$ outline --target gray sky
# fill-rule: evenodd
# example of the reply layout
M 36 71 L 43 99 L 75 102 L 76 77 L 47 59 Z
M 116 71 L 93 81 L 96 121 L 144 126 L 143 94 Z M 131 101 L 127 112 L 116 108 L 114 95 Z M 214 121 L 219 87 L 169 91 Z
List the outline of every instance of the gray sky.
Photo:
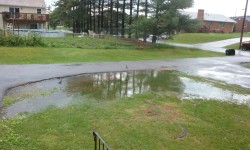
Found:
M 246 3 L 246 0 L 194 0 L 194 6 L 191 8 L 186 10 L 192 12 L 197 12 L 198 9 L 204 9 L 206 13 L 208 13 L 221 14 L 229 17 L 234 16 L 243 16 Z M 45 0 L 47 6 L 50 5 L 52 5 L 56 0 Z M 249 6 L 247 15 L 250 15 L 250 6 Z M 249 3 L 250 5 L 250 0 Z
M 194 0 L 194 6 L 186 11 L 196 12 L 199 9 L 204 9 L 205 11 L 205 13 L 220 14 L 230 17 L 233 16 L 242 16 L 244 15 L 244 11 L 246 3 L 246 0 Z M 250 13 L 250 6 L 248 5 L 249 6 L 248 11 L 248 16 Z M 250 5 L 250 0 L 249 3 Z

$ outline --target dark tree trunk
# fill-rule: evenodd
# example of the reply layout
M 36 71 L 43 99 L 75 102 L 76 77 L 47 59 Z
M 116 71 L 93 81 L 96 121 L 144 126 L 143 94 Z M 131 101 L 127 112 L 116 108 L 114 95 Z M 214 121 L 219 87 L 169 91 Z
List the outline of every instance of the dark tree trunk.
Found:
M 95 33 L 96 31 L 96 0 L 94 0 L 92 4 L 93 4 L 93 29 Z
M 87 13 L 86 20 L 86 25 L 88 31 L 90 29 L 89 20 L 89 5 L 87 3 L 86 8 L 86 15 Z
M 122 37 L 124 37 L 125 31 L 125 10 L 126 0 L 123 0 L 123 6 L 122 10 L 123 8 L 122 12 L 123 10 L 122 15 Z
M 138 0 L 137 3 L 137 16 L 136 16 L 138 19 L 139 15 L 139 8 L 140 0 Z
M 100 33 L 100 29 L 101 17 L 101 0 L 99 0 L 98 5 L 98 35 Z
M 139 8 L 140 0 L 138 0 L 137 3 L 137 8 L 136 19 L 138 19 L 139 15 Z M 138 38 L 138 34 L 136 29 L 136 38 Z
M 102 0 L 102 2 L 101 6 L 102 4 L 101 9 L 101 32 L 103 30 L 104 24 L 104 0 Z
M 110 26 L 109 24 L 110 30 L 110 34 L 113 35 L 113 0 L 111 0 L 110 3 Z
M 146 0 L 145 5 L 145 18 L 147 18 L 148 12 L 148 0 Z M 147 41 L 147 35 L 144 31 L 143 41 L 146 43 Z
M 119 0 L 117 0 L 116 3 L 116 35 L 118 35 L 119 21 Z
M 158 32 L 158 21 L 159 17 L 158 19 L 159 10 L 159 6 L 157 3 L 156 10 L 156 24 L 154 25 L 153 34 L 152 43 L 156 43 Z
M 109 20 L 110 22 L 109 17 L 110 17 L 109 13 L 110 9 L 109 11 L 110 0 L 107 0 L 107 6 L 106 4 L 107 9 L 106 12 L 106 16 L 104 16 L 105 22 L 104 28 L 105 27 L 108 33 L 110 33 L 110 32 L 109 28 L 110 30 L 109 25 Z
M 131 38 L 131 31 L 132 17 L 132 11 L 133 5 L 132 7 L 133 1 L 134 0 L 130 0 L 130 11 L 129 24 L 129 38 Z
M 92 30 L 92 12 L 91 14 L 92 9 L 91 0 L 89 0 L 89 30 Z

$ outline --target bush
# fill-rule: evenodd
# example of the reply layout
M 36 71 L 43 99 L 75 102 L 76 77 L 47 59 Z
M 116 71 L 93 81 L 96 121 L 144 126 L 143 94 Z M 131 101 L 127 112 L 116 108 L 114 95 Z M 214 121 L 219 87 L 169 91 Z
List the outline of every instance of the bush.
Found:
M 6 47 L 13 46 L 32 46 L 30 47 L 39 46 L 46 46 L 45 42 L 43 41 L 41 37 L 36 36 L 28 37 L 22 37 L 14 35 L 12 36 L 0 36 L 0 46 L 8 46 Z

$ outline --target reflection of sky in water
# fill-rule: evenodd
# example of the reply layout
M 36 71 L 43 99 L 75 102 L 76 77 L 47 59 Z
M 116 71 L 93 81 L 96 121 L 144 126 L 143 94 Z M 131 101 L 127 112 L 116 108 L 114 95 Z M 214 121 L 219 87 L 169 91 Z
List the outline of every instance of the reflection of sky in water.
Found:
M 179 77 L 174 73 L 167 71 L 134 71 L 130 72 L 118 72 L 110 73 L 88 74 L 79 76 L 69 77 L 62 79 L 56 79 L 34 83 L 11 89 L 6 95 L 15 99 L 22 99 L 6 109 L 5 117 L 10 117 L 16 114 L 24 112 L 34 112 L 46 109 L 48 106 L 63 107 L 73 102 L 79 103 L 91 98 L 91 99 L 102 100 L 112 100 L 117 98 L 130 97 L 134 95 L 151 91 L 176 93 L 182 97 L 181 99 L 194 99 L 198 98 L 205 99 L 215 99 L 229 101 L 234 101 L 240 103 L 250 103 L 250 95 L 245 95 L 235 94 L 229 91 L 214 87 L 208 84 L 194 81 L 194 80 L 184 77 Z
M 196 82 L 193 80 L 188 78 L 182 77 L 180 77 L 181 80 L 185 86 L 184 91 L 184 93 L 182 99 L 186 99 L 184 98 L 191 99 L 197 98 L 206 99 L 213 99 L 225 101 L 230 101 L 240 103 L 250 103 L 250 95 L 247 95 L 237 94 L 227 90 L 224 90 L 220 88 L 214 87 L 211 85 L 204 83 L 200 82 Z
M 198 75 L 205 77 L 213 76 L 213 78 L 220 80 L 222 80 L 232 84 L 234 84 L 236 83 L 246 88 L 250 88 L 250 76 L 248 75 L 244 72 L 240 71 L 236 71 L 237 73 L 238 74 L 227 72 L 220 72 L 218 71 L 218 67 L 214 67 L 214 68 L 202 70 L 197 71 Z M 220 69 L 223 70 L 223 68 Z M 234 69 L 237 70 L 237 68 Z M 230 68 L 230 65 L 229 66 Z

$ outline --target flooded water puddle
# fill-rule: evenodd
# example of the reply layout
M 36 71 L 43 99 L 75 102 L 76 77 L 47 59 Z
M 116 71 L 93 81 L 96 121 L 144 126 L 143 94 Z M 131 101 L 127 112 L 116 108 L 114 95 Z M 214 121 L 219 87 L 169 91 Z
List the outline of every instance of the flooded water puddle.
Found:
M 13 103 L 2 111 L 2 116 L 7 117 L 13 116 L 19 113 L 34 112 L 43 110 L 50 106 L 59 107 L 63 107 L 68 105 L 71 103 L 78 103 L 90 99 L 94 99 L 99 101 L 119 99 L 119 98 L 130 97 L 134 95 L 149 92 L 159 92 L 169 94 L 175 94 L 184 100 L 187 99 L 203 99 L 207 100 L 212 99 L 224 101 L 230 101 L 238 103 L 250 104 L 250 95 L 237 94 L 226 90 L 215 87 L 207 83 L 201 82 L 197 82 L 189 78 L 181 76 L 176 72 L 172 71 L 163 71 L 152 70 L 148 71 L 115 72 L 109 73 L 88 74 L 58 79 L 54 79 L 25 85 L 14 88 L 8 91 L 4 98 Z

